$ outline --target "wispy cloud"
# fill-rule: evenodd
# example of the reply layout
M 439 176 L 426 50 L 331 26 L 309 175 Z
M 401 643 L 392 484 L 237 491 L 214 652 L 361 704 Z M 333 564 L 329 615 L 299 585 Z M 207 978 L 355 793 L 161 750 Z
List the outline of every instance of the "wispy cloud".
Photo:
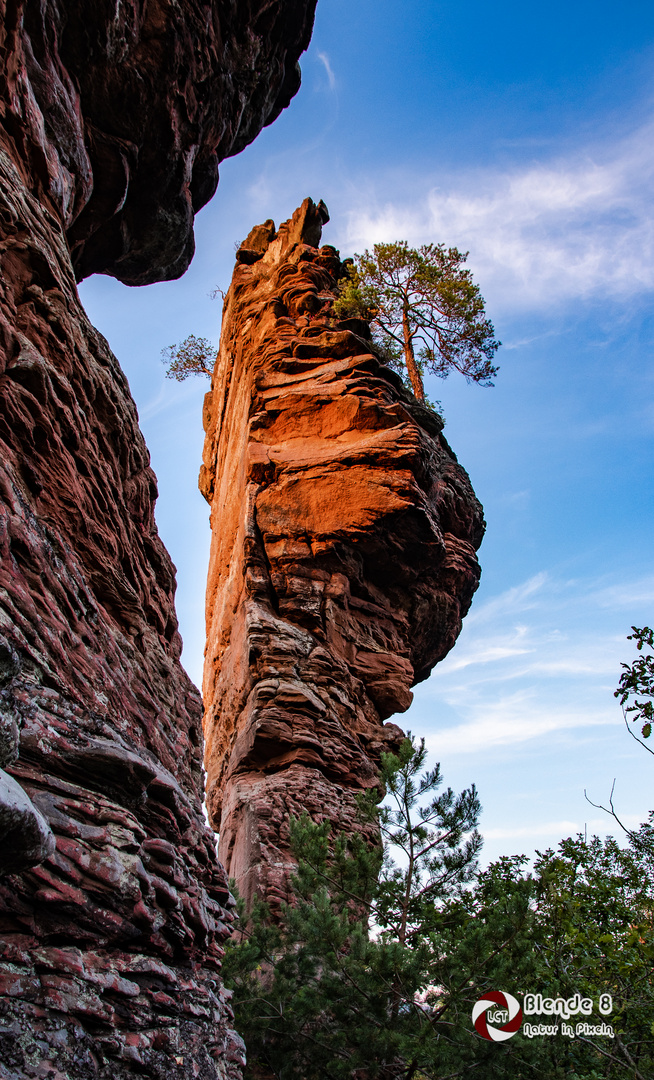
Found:
M 484 639 L 476 636 L 473 646 L 466 649 L 455 650 L 446 661 L 449 674 L 475 665 L 492 663 L 496 664 L 500 661 L 530 654 L 535 651 L 535 644 L 528 642 L 529 634 L 529 627 L 517 625 L 508 633 L 496 633 Z
M 173 410 L 178 413 L 177 420 L 179 421 L 182 409 L 190 404 L 195 407 L 197 403 L 199 391 L 205 391 L 209 389 L 209 382 L 203 378 L 199 379 L 190 379 L 180 387 L 178 383 L 162 381 L 159 389 L 154 396 L 139 408 L 139 418 L 141 423 L 146 424 L 163 412 Z
M 357 250 L 381 240 L 406 239 L 415 244 L 436 241 L 470 250 L 469 264 L 494 308 L 543 308 L 569 301 L 607 296 L 618 298 L 654 291 L 654 122 L 616 144 L 583 148 L 573 154 L 503 170 L 476 170 L 444 177 L 413 178 L 403 194 L 397 177 L 376 179 L 350 211 L 345 240 L 348 248 Z
M 625 638 L 632 620 L 642 611 L 653 584 L 651 577 L 622 582 L 565 579 L 543 572 L 479 605 L 467 619 L 456 649 L 436 668 L 431 678 L 416 691 L 415 715 L 441 716 L 440 724 L 430 723 L 427 735 L 428 746 L 438 755 L 486 753 L 494 748 L 517 745 L 574 730 L 595 728 L 622 724 L 622 716 L 613 695 L 620 673 L 620 662 L 634 653 Z M 640 607 L 631 602 L 638 596 Z
M 578 708 L 553 707 L 551 702 L 542 701 L 535 691 L 520 690 L 514 694 L 487 701 L 483 704 L 475 703 L 469 711 L 473 717 L 464 723 L 438 731 L 427 737 L 427 746 L 438 756 L 457 754 L 478 754 L 481 749 L 485 752 L 501 746 L 514 746 L 536 739 L 540 740 L 556 732 L 582 728 L 592 729 L 616 723 L 615 710 L 607 706 L 601 713 L 593 709 L 584 711 Z
M 581 823 L 565 819 L 546 822 L 536 825 L 527 825 L 508 828 L 491 828 L 483 831 L 484 838 L 488 840 L 522 838 L 533 838 L 554 836 L 558 838 L 574 835 L 583 830 L 585 824 L 588 830 L 604 830 L 607 822 L 603 819 L 599 818 Z
M 512 617 L 518 613 L 532 608 L 538 603 L 549 580 L 546 572 L 542 571 L 519 585 L 513 587 L 475 607 L 467 617 L 466 626 L 481 622 L 495 622 L 502 614 L 511 613 Z
M 647 575 L 637 581 L 606 586 L 598 591 L 596 595 L 596 601 L 599 607 L 633 609 L 637 606 L 654 603 L 654 575 Z
M 320 51 L 316 54 L 318 59 L 324 67 L 327 77 L 330 90 L 334 90 L 336 86 L 336 78 L 328 56 L 325 52 Z
M 616 836 L 619 841 L 624 839 L 617 824 L 607 816 L 576 820 L 566 819 L 555 820 L 518 826 L 483 828 L 483 822 L 481 830 L 485 842 L 491 844 L 491 852 L 486 847 L 484 862 L 489 861 L 488 856 L 497 857 L 492 848 L 497 847 L 497 841 L 507 841 L 526 842 L 525 846 L 543 852 L 549 847 L 556 849 L 562 839 L 586 833 L 589 838 L 594 835 L 605 836 L 609 834 Z M 620 820 L 627 829 L 637 829 L 642 820 L 637 814 L 621 813 Z

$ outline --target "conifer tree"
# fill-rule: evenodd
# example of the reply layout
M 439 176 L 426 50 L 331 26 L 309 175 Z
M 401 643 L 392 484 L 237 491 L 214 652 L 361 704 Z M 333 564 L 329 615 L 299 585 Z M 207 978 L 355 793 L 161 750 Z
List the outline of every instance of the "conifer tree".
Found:
M 480 873 L 475 872 L 481 842 L 475 826 L 481 809 L 474 786 L 457 795 L 443 786 L 439 767 L 424 774 L 425 745 L 406 742 L 398 756 L 384 755 L 382 775 L 390 796 L 379 814 L 384 850 L 370 851 L 360 838 L 330 837 L 329 822 L 315 823 L 305 816 L 291 823 L 291 832 L 298 868 L 293 884 L 294 898 L 274 924 L 260 899 L 248 913 L 240 900 L 237 933 L 228 945 L 222 973 L 233 991 L 237 1027 L 245 1038 L 248 1056 L 246 1080 L 453 1080 L 470 1076 L 472 1080 L 646 1080 L 654 1073 L 654 829 L 648 824 L 628 834 L 628 846 L 577 836 L 538 856 L 530 873 L 524 856 L 503 857 Z M 518 996 L 537 991 L 545 998 L 586 996 L 594 1001 L 593 1025 L 606 1018 L 614 1026 L 614 1039 L 594 1035 L 530 1037 L 521 1029 L 501 1043 L 485 1040 L 472 1024 L 472 1006 L 491 989 Z M 598 1002 L 611 997 L 612 1013 L 598 1015 Z M 361 799 L 362 816 L 375 812 L 373 801 Z M 552 1023 L 549 1016 L 528 1016 L 525 1021 Z
M 359 317 L 370 322 L 378 344 L 390 365 L 405 373 L 415 396 L 422 403 L 426 402 L 423 378 L 425 369 L 444 379 L 453 370 L 458 370 L 470 381 L 490 386 L 499 369 L 491 362 L 500 343 L 495 339 L 493 325 L 486 316 L 484 300 L 469 270 L 463 268 L 468 254 L 441 244 L 410 248 L 406 241 L 374 245 L 372 254 L 367 250 L 350 261 L 347 273 L 339 284 L 339 295 L 333 310 L 340 318 Z
M 181 382 L 193 375 L 199 375 L 211 378 L 215 352 L 208 339 L 191 334 L 178 345 L 169 346 L 162 350 L 162 361 L 166 366 L 166 377 Z

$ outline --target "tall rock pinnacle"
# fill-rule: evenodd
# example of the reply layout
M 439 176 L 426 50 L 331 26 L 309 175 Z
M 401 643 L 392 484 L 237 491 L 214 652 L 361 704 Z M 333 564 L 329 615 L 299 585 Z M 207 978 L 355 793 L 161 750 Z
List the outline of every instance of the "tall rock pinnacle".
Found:
M 483 515 L 468 478 L 441 433 L 442 422 L 404 390 L 400 378 L 374 355 L 366 323 L 334 320 L 332 305 L 342 266 L 335 248 L 319 245 L 327 208 L 308 199 L 277 232 L 271 220 L 253 229 L 238 251 L 232 284 L 226 297 L 220 350 L 205 408 L 206 440 L 199 487 L 211 505 L 212 542 L 207 595 L 207 641 L 204 680 L 207 797 L 210 819 L 220 833 L 219 855 L 246 898 L 259 891 L 275 908 L 286 896 L 290 866 L 288 817 L 306 811 L 316 820 L 330 819 L 335 830 L 355 829 L 355 795 L 377 784 L 381 751 L 397 746 L 403 736 L 397 725 L 383 721 L 410 706 L 412 685 L 424 679 L 454 644 L 478 583 L 479 568 L 475 553 L 483 534 Z

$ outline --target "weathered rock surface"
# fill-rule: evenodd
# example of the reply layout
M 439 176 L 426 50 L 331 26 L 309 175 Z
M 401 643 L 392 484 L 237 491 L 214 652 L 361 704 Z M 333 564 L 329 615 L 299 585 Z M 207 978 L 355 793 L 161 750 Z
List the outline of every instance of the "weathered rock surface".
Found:
M 480 576 L 475 552 L 483 536 L 483 514 L 468 479 L 442 435 L 440 418 L 419 405 L 374 353 L 365 322 L 335 323 L 332 312 L 335 283 L 342 272 L 337 251 L 320 243 L 326 209 L 308 200 L 277 233 L 271 220 L 253 230 L 241 246 L 225 305 L 220 351 L 205 409 L 206 442 L 199 486 L 211 505 L 212 544 L 207 595 L 207 644 L 204 679 L 206 762 L 210 819 L 220 832 L 220 856 L 244 895 L 259 891 L 274 905 L 286 896 L 290 865 L 288 817 L 307 810 L 315 820 L 329 819 L 336 829 L 355 829 L 355 795 L 377 785 L 380 754 L 403 738 L 399 728 L 383 721 L 411 704 L 411 686 L 423 679 L 454 644 Z
M 0 373 L 0 648 L 0 732 L 7 778 L 0 786 L 0 938 L 0 1076 L 115 1077 L 146 1069 L 154 1076 L 237 1076 L 239 1044 L 217 974 L 229 920 L 227 881 L 216 861 L 214 839 L 202 818 L 201 701 L 178 662 L 181 648 L 173 604 L 174 569 L 157 535 L 153 515 L 156 484 L 125 379 L 104 340 L 89 324 L 80 308 L 65 238 L 49 211 L 27 192 L 15 168 L 5 155 L 0 160 L 0 213 L 8 226 L 1 244 Z
M 297 59 L 309 44 L 316 0 L 155 0 L 116 4 L 84 0 L 2 0 L 0 119 L 30 189 L 49 204 L 65 228 L 78 280 L 94 271 L 108 273 L 131 285 L 182 275 L 193 255 L 193 215 L 216 191 L 219 161 L 239 152 L 286 107 L 301 83 Z
M 0 787 L 0 1031 L 0 1076 L 113 1077 L 148 1068 L 152 1076 L 227 1076 L 237 1063 L 239 1044 L 217 976 L 228 924 L 228 888 L 202 815 L 201 700 L 178 663 L 181 647 L 173 606 L 174 570 L 155 530 L 153 514 L 156 485 L 124 377 L 102 337 L 89 325 L 78 302 L 67 246 L 50 213 L 27 192 L 5 156 L 0 161 L 0 212 L 10 224 L 1 243 L 0 384 L 0 662 L 5 685 L 0 691 L 3 762 L 11 774 Z
M 100 270 L 133 284 L 180 274 L 191 257 L 193 212 L 214 193 L 218 160 L 241 149 L 288 101 L 298 84 L 296 61 L 309 38 L 314 0 L 123 4 L 0 1 L 0 604 L 0 1077 L 84 1080 L 140 1075 L 211 1079 L 239 1076 L 243 1049 L 218 972 L 231 917 L 228 887 L 203 815 L 201 700 L 179 663 L 181 646 L 174 609 L 175 571 L 154 527 L 155 481 L 125 377 L 103 338 L 91 327 L 78 301 L 75 279 Z

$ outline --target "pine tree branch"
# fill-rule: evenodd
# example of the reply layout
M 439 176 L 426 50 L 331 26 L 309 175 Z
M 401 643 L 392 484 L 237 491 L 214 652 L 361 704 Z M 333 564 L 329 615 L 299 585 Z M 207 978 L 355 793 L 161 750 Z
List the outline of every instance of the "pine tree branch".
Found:
M 617 1043 L 628 1061 L 622 1060 L 609 1052 L 593 1040 L 581 1035 L 575 1037 L 580 1041 L 586 1043 L 591 1046 L 598 1052 L 624 1069 L 633 1069 L 633 1080 L 650 1080 L 639 1071 L 633 1059 L 622 1042 L 617 1032 L 614 1035 Z

